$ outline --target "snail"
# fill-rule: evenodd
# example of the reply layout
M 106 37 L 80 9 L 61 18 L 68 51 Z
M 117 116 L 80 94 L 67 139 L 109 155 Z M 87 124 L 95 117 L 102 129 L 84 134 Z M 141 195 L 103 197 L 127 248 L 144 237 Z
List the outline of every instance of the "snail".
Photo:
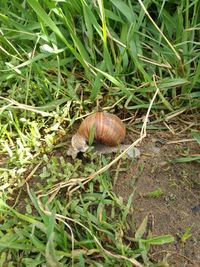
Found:
M 97 154 L 107 154 L 113 152 L 122 152 L 127 149 L 131 145 L 120 144 L 125 140 L 126 130 L 125 126 L 119 117 L 115 115 L 104 112 L 97 112 L 92 114 L 85 118 L 85 119 L 80 125 L 76 133 L 72 136 L 71 145 L 67 153 L 70 157 L 71 155 L 74 160 L 79 152 L 85 152 L 88 148 L 88 144 L 90 137 L 93 131 L 94 137 L 94 141 L 98 142 L 94 147 L 94 152 Z M 132 159 L 140 157 L 140 150 L 134 147 L 127 151 L 127 156 Z
M 93 114 L 92 114 L 85 118 L 85 119 L 80 125 L 77 132 L 72 136 L 71 144 L 72 146 L 68 154 L 73 156 L 72 157 L 76 157 L 77 153 L 80 152 L 84 152 L 86 151 L 88 147 L 87 143 L 89 140 L 92 129 L 94 129 L 94 140 L 106 145 L 112 147 L 118 146 L 124 139 L 126 134 L 126 130 L 125 126 L 121 120 L 120 118 L 115 115 L 104 112 L 97 112 Z

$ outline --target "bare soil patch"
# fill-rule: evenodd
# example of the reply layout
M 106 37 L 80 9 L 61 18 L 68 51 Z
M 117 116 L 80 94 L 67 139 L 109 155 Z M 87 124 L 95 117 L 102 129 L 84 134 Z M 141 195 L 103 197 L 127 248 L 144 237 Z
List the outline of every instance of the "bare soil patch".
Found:
M 180 163 L 176 163 L 175 159 L 187 154 L 194 155 L 200 152 L 200 146 L 195 142 L 169 143 L 178 139 L 174 137 L 168 132 L 149 132 L 147 137 L 143 142 L 141 146 L 142 153 L 140 159 L 130 169 L 126 174 L 119 176 L 114 189 L 117 194 L 127 201 L 131 193 L 135 190 L 133 202 L 133 213 L 131 217 L 135 219 L 135 227 L 138 228 L 146 216 L 148 216 L 149 224 L 149 232 L 151 232 L 152 236 L 169 234 L 174 236 L 176 241 L 166 245 L 152 247 L 150 254 L 152 260 L 161 261 L 165 258 L 168 265 L 161 266 L 175 266 L 179 267 L 186 266 L 200 266 L 200 186 L 200 163 L 196 162 Z M 192 226 L 191 235 L 185 242 L 181 242 L 181 238 L 189 226 Z M 183 134 L 179 139 L 192 138 Z M 154 192 L 162 192 L 156 197 Z

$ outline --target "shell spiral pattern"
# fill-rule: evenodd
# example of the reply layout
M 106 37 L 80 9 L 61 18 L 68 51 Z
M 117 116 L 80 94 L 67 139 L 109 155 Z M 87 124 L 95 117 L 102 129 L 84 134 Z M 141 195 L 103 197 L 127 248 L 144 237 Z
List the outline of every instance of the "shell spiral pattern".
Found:
M 126 130 L 125 126 L 121 120 L 115 115 L 104 112 L 97 112 L 93 114 L 92 114 L 85 118 L 85 119 L 81 124 L 77 132 L 77 134 L 81 136 L 87 141 L 88 141 L 92 127 L 95 127 L 95 131 L 94 138 L 96 141 L 100 141 L 100 142 L 109 146 L 115 146 L 121 143 L 124 139 L 126 134 Z

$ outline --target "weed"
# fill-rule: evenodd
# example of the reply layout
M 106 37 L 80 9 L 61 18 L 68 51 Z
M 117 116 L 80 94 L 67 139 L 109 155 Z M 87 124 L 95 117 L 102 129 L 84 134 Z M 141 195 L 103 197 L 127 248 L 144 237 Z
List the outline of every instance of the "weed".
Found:
M 150 197 L 156 198 L 161 197 L 164 193 L 162 189 L 161 188 L 157 188 L 157 189 L 151 192 L 150 192 L 146 194 Z
M 192 236 L 191 231 L 193 227 L 192 224 L 191 226 L 187 227 L 184 233 L 181 237 L 181 240 L 184 244 L 186 241 L 186 240 Z

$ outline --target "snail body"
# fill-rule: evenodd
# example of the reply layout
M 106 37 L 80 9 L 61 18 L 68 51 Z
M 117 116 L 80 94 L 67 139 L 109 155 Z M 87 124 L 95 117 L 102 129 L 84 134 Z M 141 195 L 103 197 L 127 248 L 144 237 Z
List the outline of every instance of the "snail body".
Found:
M 126 130 L 125 126 L 121 120 L 115 115 L 104 112 L 97 112 L 95 113 L 90 115 L 84 119 L 75 135 L 72 138 L 72 148 L 78 153 L 79 151 L 83 152 L 87 150 L 88 146 L 87 145 L 92 129 L 94 129 L 94 140 L 102 143 L 109 146 L 113 147 L 119 145 L 124 139 L 126 134 Z

